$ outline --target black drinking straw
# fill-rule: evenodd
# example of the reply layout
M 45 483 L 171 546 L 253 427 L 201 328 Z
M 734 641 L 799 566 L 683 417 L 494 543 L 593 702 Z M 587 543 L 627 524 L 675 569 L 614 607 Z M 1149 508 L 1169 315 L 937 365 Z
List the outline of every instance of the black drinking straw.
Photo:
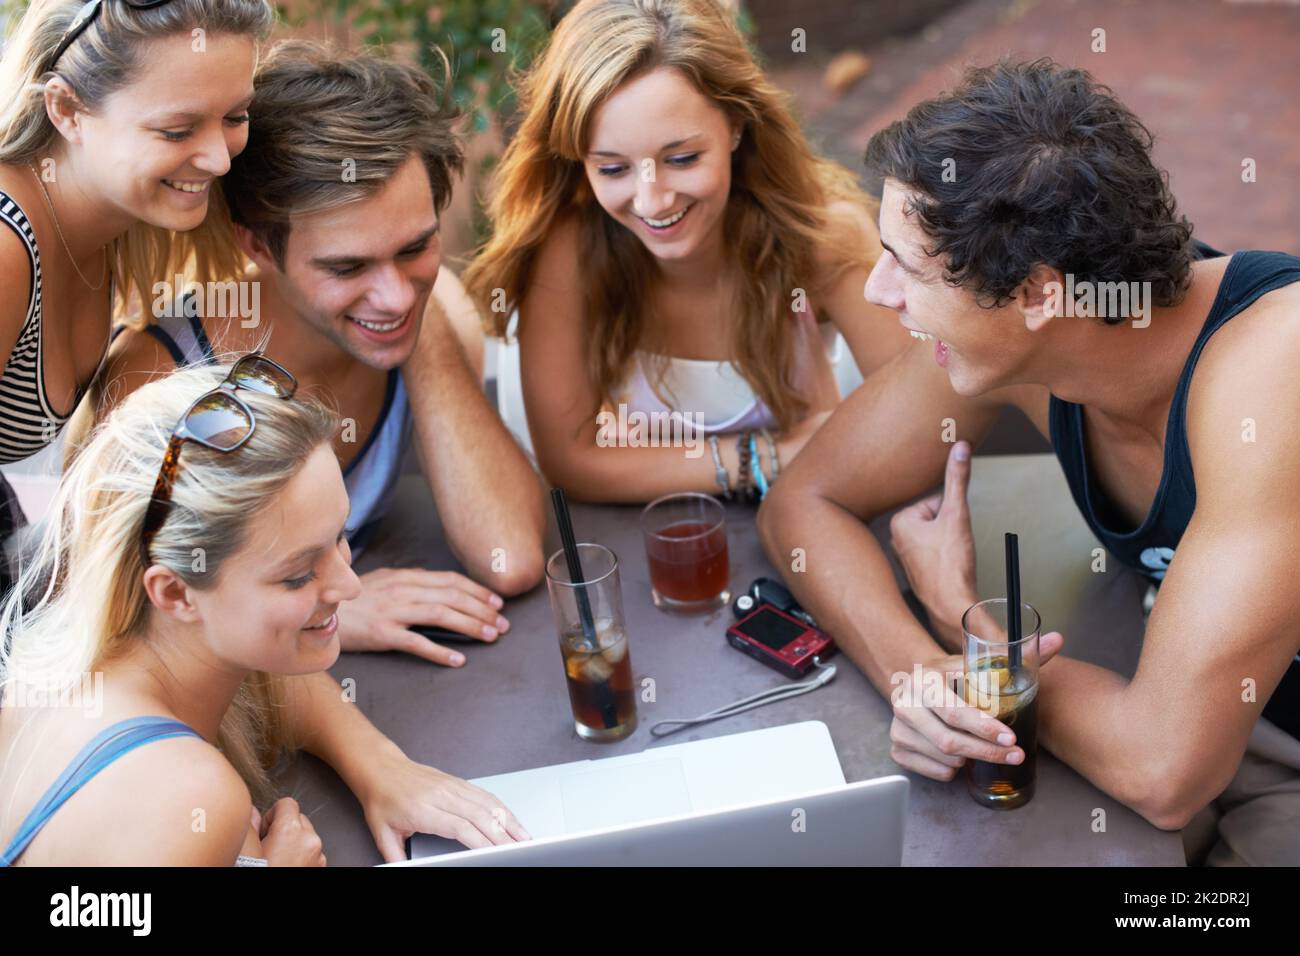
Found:
M 600 649 L 584 576 L 570 515 L 563 490 L 554 487 L 551 492 L 553 506 L 570 576 L 570 584 L 575 585 L 574 591 L 585 641 L 593 653 L 598 653 Z M 593 685 L 593 691 L 598 699 L 598 705 L 606 728 L 616 727 L 618 723 L 616 706 L 608 682 L 601 682 Z
M 599 650 L 593 618 L 570 516 L 563 490 L 555 487 L 551 493 L 553 506 L 570 576 L 570 582 L 575 586 L 574 590 L 584 637 L 588 645 L 594 652 Z
M 1005 536 L 1008 641 L 1009 639 L 1008 658 L 1009 671 L 1013 672 L 1021 666 L 1021 647 L 1019 642 L 1021 635 L 1021 615 L 1020 582 L 1018 551 L 1018 539 L 1016 534 L 1008 532 Z

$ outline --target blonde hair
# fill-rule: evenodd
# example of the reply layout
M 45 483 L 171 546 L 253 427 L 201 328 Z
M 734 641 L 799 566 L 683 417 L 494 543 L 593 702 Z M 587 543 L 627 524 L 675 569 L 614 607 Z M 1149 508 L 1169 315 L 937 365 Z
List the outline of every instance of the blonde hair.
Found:
M 723 222 L 725 246 L 740 277 L 739 319 L 730 327 L 730 359 L 785 429 L 808 409 L 793 383 L 795 337 L 789 313 L 796 288 L 815 292 L 849 267 L 875 263 L 861 231 L 827 214 L 831 202 L 844 199 L 871 210 L 872 204 L 846 169 L 814 154 L 787 106 L 788 97 L 766 79 L 730 15 L 711 0 L 582 0 L 562 19 L 541 56 L 520 83 L 521 122 L 500 163 L 489 211 L 494 233 L 463 276 L 470 292 L 488 312 L 496 289 L 504 289 L 505 301 L 518 306 L 528 285 L 536 253 L 560 217 L 574 215 L 578 223 L 587 374 L 601 401 L 610 403 L 645 332 L 644 304 L 654 270 L 653 258 L 636 236 L 603 212 L 591 192 L 583 166 L 595 111 L 625 81 L 660 67 L 674 68 L 744 130 L 732 160 L 732 186 Z M 508 316 L 497 309 L 494 333 L 504 336 Z M 817 261 L 830 264 L 829 272 L 817 277 Z M 665 358 L 656 377 L 662 384 Z
M 44 91 L 47 81 L 57 74 L 75 91 L 78 106 L 90 112 L 100 107 L 109 95 L 128 85 L 141 68 L 142 47 L 149 40 L 201 28 L 211 35 L 249 35 L 260 41 L 270 32 L 275 15 L 265 0 L 175 0 L 154 8 L 139 10 L 122 3 L 104 2 L 96 19 L 62 54 L 53 71 L 45 70 L 50 58 L 84 0 L 33 0 L 5 45 L 0 64 L 0 164 L 26 165 L 50 148 L 58 135 L 45 110 Z M 199 227 L 183 235 L 139 221 L 111 243 L 110 264 L 120 305 L 124 310 L 134 291 L 142 303 L 150 302 L 155 280 L 170 281 L 175 273 L 188 271 L 202 282 L 237 274 L 244 263 L 233 238 L 224 204 L 214 191 L 210 191 L 208 215 Z
M 257 71 L 251 113 L 258 118 L 250 129 L 248 142 L 221 183 L 233 221 L 248 227 L 265 244 L 283 269 L 291 216 L 331 209 L 364 199 L 379 191 L 413 154 L 419 157 L 428 175 L 436 209 L 440 212 L 450 200 L 453 175 L 462 171 L 463 153 L 452 127 L 460 115 L 449 98 L 450 66 L 444 56 L 443 94 L 429 76 L 414 67 L 387 60 L 372 53 L 342 54 L 312 41 L 286 40 L 275 45 Z M 341 163 L 351 161 L 346 179 Z
M 9 684 L 24 683 L 54 688 L 78 675 L 94 673 L 144 634 L 151 603 L 143 587 L 144 565 L 140 550 L 142 524 L 174 424 L 195 399 L 218 385 L 230 371 L 225 365 L 181 369 L 134 392 L 99 425 L 63 476 L 29 558 L 22 561 L 16 584 L 0 611 L 0 630 L 6 642 L 0 657 L 0 695 Z M 165 566 L 189 586 L 204 591 L 215 586 L 224 561 L 243 547 L 255 519 L 289 483 L 317 447 L 330 442 L 338 423 L 336 413 L 316 400 L 300 395 L 289 401 L 243 389 L 237 393 L 256 415 L 255 433 L 235 452 L 222 454 L 187 441 L 173 490 L 171 511 L 150 545 L 153 563 Z M 261 802 L 271 793 L 267 771 L 280 751 L 292 745 L 282 718 L 282 678 L 255 672 L 245 681 L 222 721 L 218 745 Z M 194 570 L 195 549 L 205 556 L 203 570 Z

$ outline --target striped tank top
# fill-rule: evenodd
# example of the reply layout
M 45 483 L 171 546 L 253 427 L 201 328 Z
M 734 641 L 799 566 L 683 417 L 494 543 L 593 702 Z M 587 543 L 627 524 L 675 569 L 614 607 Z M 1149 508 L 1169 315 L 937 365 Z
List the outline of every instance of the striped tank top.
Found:
M 40 257 L 31 223 L 16 202 L 6 192 L 0 191 L 0 221 L 19 236 L 26 248 L 31 275 L 26 318 L 0 378 L 0 464 L 14 463 L 32 456 L 53 442 L 94 380 L 103 370 L 108 355 L 106 346 L 91 381 L 77 387 L 75 399 L 67 414 L 61 414 L 52 407 L 45 386 L 43 371 L 42 322 L 42 275 Z M 110 274 L 109 293 L 110 309 L 114 292 Z

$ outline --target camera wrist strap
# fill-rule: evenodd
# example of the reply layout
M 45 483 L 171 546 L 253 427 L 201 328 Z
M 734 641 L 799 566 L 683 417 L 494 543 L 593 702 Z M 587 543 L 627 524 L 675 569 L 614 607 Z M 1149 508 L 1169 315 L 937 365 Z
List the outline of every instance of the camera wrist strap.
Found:
M 835 677 L 836 666 L 822 664 L 819 658 L 814 658 L 813 662 L 820 672 L 808 680 L 763 691 L 690 719 L 671 719 L 659 721 L 650 727 L 652 737 L 664 737 L 692 726 L 730 717 L 758 707 L 811 692 L 823 686 Z

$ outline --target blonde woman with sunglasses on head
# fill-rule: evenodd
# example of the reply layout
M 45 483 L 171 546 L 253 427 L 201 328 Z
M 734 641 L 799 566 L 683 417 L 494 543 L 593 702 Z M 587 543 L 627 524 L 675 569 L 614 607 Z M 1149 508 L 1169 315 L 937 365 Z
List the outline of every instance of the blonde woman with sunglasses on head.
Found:
M 6 649 L 0 669 L 0 863 L 39 865 L 231 865 L 241 858 L 278 865 L 324 865 L 320 839 L 291 799 L 273 802 L 267 771 L 279 752 L 300 746 L 325 756 L 324 730 L 291 701 L 306 686 L 285 678 L 324 671 L 338 659 L 338 606 L 360 592 L 344 536 L 349 500 L 331 444 L 338 416 L 314 400 L 295 397 L 296 382 L 285 370 L 256 353 L 229 367 L 186 369 L 139 389 L 96 430 L 64 476 L 37 549 L 2 611 Z M 456 807 L 438 826 L 473 846 L 528 836 L 498 800 L 463 781 L 446 778 L 443 804 Z M 77 676 L 103 675 L 89 701 L 75 697 Z M 358 792 L 368 811 L 384 796 Z

